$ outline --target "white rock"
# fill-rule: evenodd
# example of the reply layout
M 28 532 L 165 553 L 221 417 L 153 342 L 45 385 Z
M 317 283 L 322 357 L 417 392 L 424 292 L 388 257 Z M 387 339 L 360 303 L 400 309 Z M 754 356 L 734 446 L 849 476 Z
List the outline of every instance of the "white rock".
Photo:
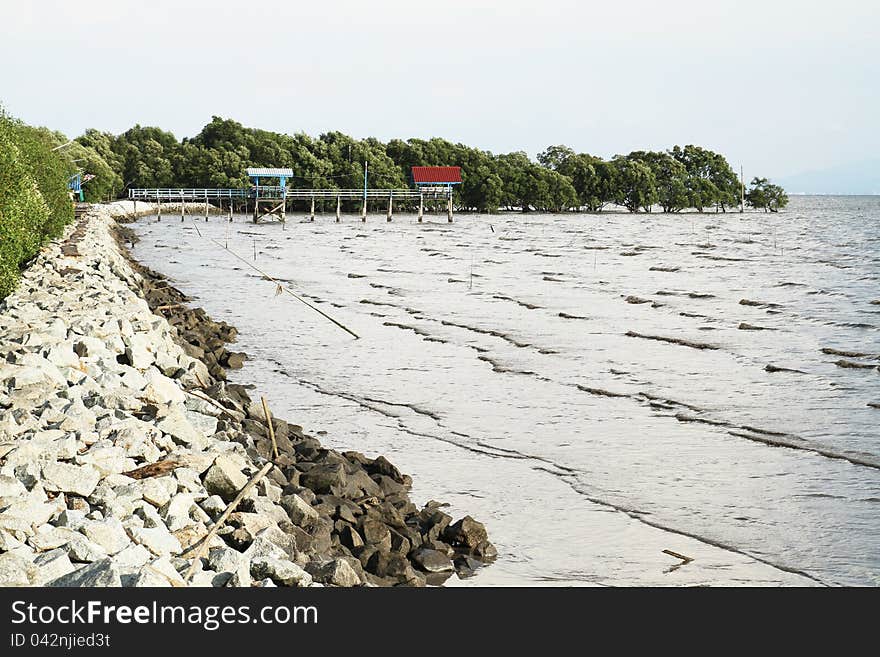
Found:
M 205 475 L 204 485 L 209 493 L 218 495 L 226 501 L 230 502 L 248 482 L 248 478 L 243 472 L 243 464 L 241 459 L 235 458 L 231 455 L 224 454 L 217 457 Z
M 99 545 L 85 538 L 85 536 L 80 536 L 71 541 L 63 547 L 67 552 L 71 560 L 77 562 L 91 562 L 99 560 L 107 556 L 106 551 Z
M 106 558 L 81 567 L 73 572 L 69 573 L 47 583 L 51 587 L 117 587 L 121 586 L 120 574 L 118 569 L 111 559 Z
M 38 568 L 30 561 L 12 552 L 7 552 L 0 555 L 0 587 L 12 587 L 29 586 L 35 584 L 38 578 Z
M 177 493 L 178 483 L 170 474 L 158 477 L 152 477 L 141 480 L 141 488 L 143 499 L 157 507 L 162 507 L 168 503 L 173 495 Z
M 91 541 L 100 546 L 108 554 L 112 555 L 117 553 L 129 545 L 130 541 L 120 520 L 116 518 L 111 517 L 98 521 L 88 521 L 83 524 L 80 531 Z
M 37 575 L 34 583 L 37 585 L 44 585 L 50 581 L 68 574 L 74 571 L 77 567 L 71 562 L 67 553 L 64 549 L 58 548 L 36 556 L 34 564 L 37 568 Z
M 162 527 L 154 527 L 152 528 L 134 528 L 131 530 L 133 540 L 142 545 L 158 556 L 165 556 L 178 553 L 183 549 L 178 539 Z
M 97 485 L 100 478 L 100 472 L 94 467 L 90 465 L 77 466 L 77 465 L 59 462 L 51 462 L 43 465 L 42 472 L 44 486 L 47 490 L 73 493 L 85 497 L 91 495 Z

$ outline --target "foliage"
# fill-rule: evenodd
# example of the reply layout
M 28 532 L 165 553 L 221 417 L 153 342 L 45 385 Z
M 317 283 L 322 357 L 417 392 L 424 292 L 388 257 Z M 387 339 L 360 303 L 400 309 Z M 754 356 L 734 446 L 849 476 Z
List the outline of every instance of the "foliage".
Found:
M 767 178 L 754 177 L 750 184 L 750 187 L 746 194 L 746 201 L 751 207 L 764 209 L 765 212 L 778 212 L 779 208 L 784 208 L 788 203 L 789 199 L 782 187 L 769 182 Z
M 73 218 L 73 206 L 69 199 L 67 183 L 74 166 L 69 157 L 53 149 L 67 141 L 64 137 L 42 128 L 34 128 L 9 117 L 0 110 L 0 299 L 10 293 L 17 283 L 21 266 L 35 255 L 44 241 L 59 235 L 65 224 Z

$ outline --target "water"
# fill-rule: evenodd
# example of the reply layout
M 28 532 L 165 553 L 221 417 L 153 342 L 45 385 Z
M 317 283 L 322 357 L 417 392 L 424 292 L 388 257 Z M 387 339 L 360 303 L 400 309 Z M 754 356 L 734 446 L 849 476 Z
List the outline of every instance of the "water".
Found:
M 211 314 L 240 328 L 239 347 L 252 358 L 232 379 L 257 385 L 278 415 L 298 423 L 333 447 L 385 455 L 414 478 L 413 498 L 447 500 L 455 517 L 468 513 L 484 522 L 501 556 L 475 577 L 448 585 L 753 585 L 880 585 L 880 407 L 880 370 L 880 260 L 880 197 L 797 197 L 784 214 L 580 215 L 459 215 L 451 226 L 440 216 L 368 219 L 321 217 L 314 223 L 262 224 L 172 217 L 140 219 L 135 256 L 169 276 Z M 362 336 L 353 339 L 208 239 L 224 244 Z M 871 355 L 851 357 L 822 353 L 823 347 Z M 688 347 L 638 335 L 689 340 Z M 875 366 L 871 369 L 839 367 L 839 360 Z M 664 549 L 694 559 L 685 564 Z M 767 364 L 796 371 L 765 371 Z

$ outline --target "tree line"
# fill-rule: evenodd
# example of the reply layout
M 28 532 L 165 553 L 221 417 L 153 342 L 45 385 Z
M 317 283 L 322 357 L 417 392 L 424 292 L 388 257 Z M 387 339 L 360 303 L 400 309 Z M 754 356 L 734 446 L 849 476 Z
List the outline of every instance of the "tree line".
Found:
M 291 135 L 244 127 L 236 121 L 215 117 L 194 137 L 178 141 L 173 134 L 155 127 L 135 126 L 119 136 L 91 129 L 75 140 L 98 178 L 86 185 L 88 199 L 122 196 L 128 187 L 248 187 L 246 167 L 291 167 L 295 173 L 291 184 L 299 188 L 356 189 L 363 185 L 363 161 L 368 160 L 371 188 L 402 188 L 410 185 L 410 167 L 456 165 L 462 168 L 462 184 L 455 189 L 455 203 L 459 210 L 481 212 L 508 210 L 559 212 L 573 210 L 596 212 L 617 205 L 634 212 L 660 210 L 671 213 L 688 209 L 726 211 L 740 204 L 741 186 L 739 178 L 722 155 L 695 145 L 676 146 L 665 152 L 637 151 L 607 159 L 574 151 L 566 146 L 551 146 L 538 155 L 536 163 L 524 152 L 497 154 L 438 138 L 380 141 L 373 138 L 358 140 L 339 132 L 327 132 L 315 138 L 302 133 Z M 755 178 L 746 193 L 747 205 L 774 212 L 788 204 L 784 190 L 763 178 Z

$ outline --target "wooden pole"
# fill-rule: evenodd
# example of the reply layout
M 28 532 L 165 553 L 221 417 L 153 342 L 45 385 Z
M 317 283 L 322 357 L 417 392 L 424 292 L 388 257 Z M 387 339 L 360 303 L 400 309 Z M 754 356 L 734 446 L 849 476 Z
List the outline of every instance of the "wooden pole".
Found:
M 341 197 L 337 195 L 336 214 L 336 222 L 339 223 L 341 218 Z
M 185 218 L 185 207 L 184 198 L 182 194 L 181 197 L 181 222 L 183 222 Z
M 200 560 L 203 555 L 206 551 L 212 538 L 223 526 L 229 517 L 241 501 L 247 494 L 275 465 L 270 461 L 263 466 L 260 470 L 241 490 L 228 506 L 221 516 L 217 520 L 206 535 L 198 544 L 198 548 L 193 558 L 193 561 L 184 579 L 185 581 L 189 581 L 195 573 Z M 180 556 L 186 553 L 185 550 Z
M 157 220 L 161 222 L 161 217 L 162 205 L 161 201 L 158 197 L 158 194 L 157 196 Z
M 424 204 L 424 200 L 423 193 L 420 193 L 419 199 L 418 221 L 420 224 L 423 220 Z
M 314 222 L 315 218 L 315 199 L 314 194 L 311 198 L 310 220 L 312 222 Z
M 266 401 L 265 397 L 261 396 L 261 401 L 267 425 L 268 432 L 272 443 L 274 458 L 277 460 L 279 456 L 274 430 L 272 422 L 272 417 Z
M 208 198 L 206 192 L 205 201 L 205 219 L 206 223 L 208 221 L 209 207 Z
M 393 211 L 393 193 L 389 195 L 388 207 L 387 218 L 387 222 L 391 222 L 392 221 Z
M 367 214 L 367 199 L 365 195 L 363 203 L 362 218 L 362 222 L 366 222 Z
M 448 206 L 447 208 L 448 222 L 451 223 L 453 222 L 453 203 L 451 189 L 450 189 L 448 197 Z

